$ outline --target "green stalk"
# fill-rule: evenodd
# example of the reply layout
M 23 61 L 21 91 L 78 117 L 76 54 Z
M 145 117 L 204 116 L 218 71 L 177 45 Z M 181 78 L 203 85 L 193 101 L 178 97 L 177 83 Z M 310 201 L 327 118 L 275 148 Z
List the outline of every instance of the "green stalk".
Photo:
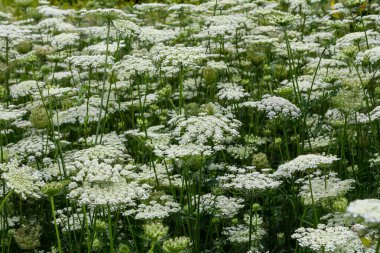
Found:
M 295 70 L 293 54 L 292 53 L 288 35 L 287 30 L 285 27 L 284 32 L 287 50 L 289 61 L 289 66 L 292 80 L 293 88 L 296 100 L 296 103 L 299 104 L 300 102 L 300 93 L 298 85 L 298 75 L 296 70 Z
M 89 102 L 91 94 L 91 79 L 92 69 L 90 66 L 88 71 L 89 75 L 88 88 L 87 92 L 86 111 L 86 117 L 84 121 L 84 133 L 85 147 L 87 147 L 87 129 L 89 117 Z
M 103 83 L 102 87 L 101 100 L 99 112 L 97 127 L 96 131 L 95 144 L 96 145 L 98 141 L 98 138 L 101 128 L 102 115 L 104 98 L 105 90 L 106 79 L 107 67 L 109 52 L 109 41 L 110 33 L 111 21 L 107 21 L 107 28 L 106 47 L 106 53 L 104 69 L 103 76 Z
M 1 211 L 6 201 L 11 195 L 13 192 L 11 191 L 7 193 L 4 198 L 0 205 L 0 209 Z
M 249 215 L 250 216 L 249 219 L 249 237 L 248 250 L 250 250 L 252 245 L 252 227 L 253 205 L 252 201 L 253 199 L 253 190 L 250 190 L 249 197 L 250 212 Z
M 109 237 L 110 251 L 108 252 L 113 253 L 114 251 L 113 238 L 112 229 L 112 225 L 111 214 L 110 207 L 111 206 L 107 205 L 107 211 L 108 223 Z
M 87 238 L 86 243 L 87 241 L 87 252 L 90 253 L 91 251 L 91 236 L 88 224 L 87 218 L 87 214 L 85 204 L 82 208 L 84 216 L 84 221 L 86 230 Z
M 179 114 L 182 114 L 183 100 L 183 67 L 181 63 L 180 67 L 179 80 L 179 97 L 180 95 L 179 100 Z
M 59 234 L 58 226 L 57 226 L 55 210 L 54 201 L 54 197 L 52 196 L 51 195 L 50 200 L 52 210 L 52 214 L 53 216 L 55 229 L 56 237 L 58 245 L 58 249 L 59 253 L 60 253 L 64 252 L 62 250 L 61 242 Z
M 308 178 L 309 188 L 311 196 L 313 210 L 314 218 L 314 224 L 316 228 L 318 224 L 318 216 L 315 203 L 314 198 L 312 187 L 310 175 L 310 172 L 308 172 Z
M 6 105 L 8 108 L 9 104 L 10 93 L 9 82 L 10 75 L 9 62 L 9 48 L 10 50 L 9 43 L 9 38 L 7 37 L 5 38 L 6 46 L 6 62 L 7 70 L 5 74 L 6 78 Z
M 379 238 L 376 246 L 376 250 L 375 253 L 379 253 L 380 251 L 380 236 Z M 379 230 L 379 236 L 380 234 L 380 228 Z
M 33 64 L 31 64 L 32 68 L 33 76 L 36 82 L 37 87 L 41 100 L 42 103 L 47 115 L 48 115 L 48 128 L 52 139 L 54 143 L 60 157 L 63 171 L 64 178 L 67 178 L 66 168 L 63 156 L 62 147 L 61 149 L 60 141 L 56 139 L 54 131 L 54 126 L 52 118 L 51 110 L 51 106 L 48 107 L 42 92 L 42 90 L 39 84 L 38 83 L 35 72 L 35 68 Z

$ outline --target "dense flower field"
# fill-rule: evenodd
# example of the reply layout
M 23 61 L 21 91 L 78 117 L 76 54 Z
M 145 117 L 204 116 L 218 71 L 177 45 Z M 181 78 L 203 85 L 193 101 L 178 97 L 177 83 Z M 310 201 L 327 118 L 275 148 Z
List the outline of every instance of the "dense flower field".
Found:
M 320 252 L 353 253 L 380 253 L 380 5 L 375 1 L 353 0 L 335 1 L 297 0 L 214 0 L 191 4 L 146 3 L 127 8 L 70 9 L 51 6 L 46 0 L 34 5 L 28 0 L 16 0 L 13 6 L 0 14 L 0 220 L 1 252 L 16 252 L 193 253 Z

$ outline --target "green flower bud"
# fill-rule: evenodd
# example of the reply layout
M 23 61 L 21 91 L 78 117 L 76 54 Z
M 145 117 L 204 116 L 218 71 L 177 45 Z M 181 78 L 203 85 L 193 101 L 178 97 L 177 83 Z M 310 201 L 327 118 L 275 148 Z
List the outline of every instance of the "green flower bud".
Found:
M 177 237 L 173 239 L 169 239 L 164 242 L 162 248 L 164 253 L 181 253 L 185 251 L 188 247 L 190 244 L 190 239 L 187 237 Z
M 332 206 L 333 209 L 338 212 L 345 212 L 346 209 L 348 204 L 348 200 L 344 197 L 341 197 L 341 198 L 334 200 Z
M 60 194 L 64 189 L 70 182 L 69 180 L 62 180 L 64 181 L 52 182 L 48 183 L 43 186 L 42 191 L 45 195 L 52 197 L 53 197 Z
M 256 203 L 253 203 L 252 206 L 252 210 L 255 212 L 259 211 L 260 209 L 261 211 L 261 207 L 260 204 Z
M 144 235 L 153 243 L 154 243 L 160 240 L 167 235 L 169 228 L 165 226 L 160 222 L 151 222 L 149 223 L 144 225 L 143 227 L 144 231 Z

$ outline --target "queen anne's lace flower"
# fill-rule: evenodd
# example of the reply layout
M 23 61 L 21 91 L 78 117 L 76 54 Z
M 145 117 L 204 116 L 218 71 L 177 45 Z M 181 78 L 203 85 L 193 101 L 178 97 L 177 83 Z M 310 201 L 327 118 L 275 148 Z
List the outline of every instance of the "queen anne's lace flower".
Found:
M 181 45 L 177 45 L 173 47 L 169 46 L 166 46 L 162 44 L 158 44 L 158 45 L 152 48 L 150 53 L 152 57 L 153 61 L 158 63 L 162 66 L 173 66 L 177 67 L 181 66 L 186 67 L 190 67 L 196 65 L 197 62 L 207 57 L 206 50 L 201 47 L 186 47 Z
M 380 200 L 378 199 L 364 199 L 362 200 L 356 200 L 350 203 L 347 209 L 347 213 L 353 216 L 354 217 L 362 217 L 366 222 L 371 223 L 380 224 Z
M 258 172 L 252 172 L 248 173 L 230 174 L 218 177 L 218 179 L 221 183 L 222 187 L 229 189 L 232 189 L 246 191 L 260 191 L 272 189 L 277 188 L 281 183 L 270 176 L 271 175 L 262 174 Z
M 38 92 L 38 87 L 42 89 L 45 85 L 45 83 L 43 82 L 38 82 L 33 80 L 29 80 L 27 81 L 23 81 L 17 84 L 10 86 L 10 93 L 12 97 L 18 99 L 16 98 L 23 97 L 29 95 L 31 95 L 36 92 Z
M 244 223 L 224 228 L 223 234 L 228 238 L 226 239 L 232 243 L 245 243 L 249 242 L 250 234 L 250 219 L 248 215 L 244 215 Z M 251 237 L 254 245 L 256 245 L 256 248 L 261 248 L 260 241 L 265 236 L 266 232 L 264 228 L 263 229 L 264 224 L 263 219 L 258 215 L 253 215 L 252 220 L 252 226 Z M 262 250 L 256 249 L 255 253 L 256 252 L 262 252 Z
M 238 128 L 241 124 L 240 122 L 230 117 L 219 115 L 215 116 L 211 115 L 201 114 L 200 115 L 187 118 L 183 117 L 178 117 L 171 120 L 170 123 L 176 126 L 174 130 L 173 129 L 173 134 L 179 142 L 181 144 L 190 144 L 207 145 L 212 146 L 212 148 L 216 150 L 223 149 L 223 144 L 228 142 L 234 139 L 239 136 Z
M 117 63 L 114 67 L 118 76 L 119 80 L 129 80 L 132 76 L 145 74 L 152 75 L 155 73 L 156 69 L 152 61 L 148 58 L 149 57 L 128 55 L 121 61 Z
M 219 85 L 220 90 L 219 91 L 217 95 L 221 100 L 233 101 L 237 101 L 246 97 L 250 95 L 249 94 L 245 92 L 243 87 L 235 85 L 229 83 L 227 84 Z
M 352 184 L 356 181 L 351 179 L 343 180 L 336 178 L 336 173 L 331 173 L 328 175 L 323 175 L 314 177 L 310 180 L 314 203 L 319 204 L 323 203 L 325 201 L 337 198 L 343 196 L 347 192 L 353 188 Z M 302 184 L 299 195 L 302 199 L 305 205 L 313 205 L 311 194 L 309 182 L 307 178 L 302 180 Z
M 0 122 L 4 121 L 5 122 L 9 122 L 14 121 L 21 118 L 22 117 L 26 114 L 26 110 L 12 109 L 7 109 L 3 107 L 0 104 Z
M 165 158 L 173 159 L 184 158 L 182 157 L 193 156 L 207 156 L 212 154 L 212 150 L 211 150 L 210 146 L 206 146 L 193 144 L 185 144 L 183 145 L 172 145 L 168 146 L 160 145 L 156 146 L 154 152 L 157 156 Z
M 79 40 L 79 35 L 76 33 L 63 33 L 58 35 L 57 35 L 52 38 L 51 43 L 52 46 L 58 48 L 58 49 L 62 49 L 69 46 L 74 46 Z
M 278 169 L 274 174 L 275 176 L 282 177 L 289 177 L 293 174 L 297 172 L 305 172 L 310 169 L 315 169 L 324 166 L 330 165 L 335 161 L 340 160 L 335 156 L 328 156 L 312 154 L 309 154 L 305 155 L 301 155 L 294 159 L 284 164 L 280 165 Z
M 126 13 L 119 9 L 111 8 L 102 8 L 98 9 L 81 11 L 81 15 L 84 16 L 88 15 L 89 16 L 94 16 L 106 22 L 107 22 L 120 19 L 126 19 L 129 17 Z
M 301 113 L 300 109 L 289 101 L 288 100 L 281 97 L 274 96 L 268 95 L 264 95 L 262 100 L 258 102 L 246 102 L 241 104 L 244 106 L 257 108 L 258 110 L 266 112 L 268 118 L 271 119 L 275 119 L 282 116 L 284 117 L 288 117 L 294 119 L 296 119 L 300 117 Z
M 301 247 L 306 247 L 314 251 L 319 252 L 366 252 L 366 247 L 362 243 L 356 233 L 346 227 L 341 226 L 331 227 L 327 227 L 323 224 L 319 224 L 317 228 L 304 228 L 302 227 L 296 230 L 292 237 L 294 239 L 296 239 Z
M 55 146 L 53 142 L 46 136 L 40 136 L 35 134 L 24 138 L 18 142 L 13 144 L 13 143 L 6 146 L 6 150 L 8 150 L 10 156 L 14 158 L 23 159 L 30 157 L 36 157 L 34 158 L 42 157 L 47 155 L 54 150 L 55 150 Z
M 134 182 L 129 183 L 122 179 L 118 180 L 118 182 L 112 183 L 93 184 L 89 182 L 86 182 L 79 187 L 75 182 L 71 183 L 69 187 L 72 188 L 68 196 L 73 199 L 77 200 L 79 204 L 83 205 L 98 206 L 110 205 L 113 206 L 135 206 L 137 200 L 143 200 L 148 198 L 149 194 L 150 186 L 146 185 L 147 184 L 139 185 L 138 183 Z
M 215 196 L 210 193 L 200 196 L 200 212 L 202 212 L 214 215 L 216 217 L 227 218 L 231 218 L 238 214 L 239 210 L 244 207 L 244 200 L 239 198 L 230 197 L 222 196 Z M 196 195 L 193 200 L 194 204 L 198 201 L 198 196 Z
M 74 13 L 74 11 L 72 10 L 65 10 L 59 9 L 55 7 L 46 5 L 41 6 L 37 7 L 38 12 L 44 16 L 47 17 L 62 17 L 70 15 Z
M 6 164 L 0 164 L 0 170 L 2 173 L 2 178 L 5 182 L 6 187 L 10 190 L 18 194 L 24 199 L 28 198 L 26 197 L 40 198 L 41 194 L 40 190 L 44 183 L 42 180 L 41 173 L 34 169 L 28 166 L 24 165 L 20 165 L 16 159 Z
M 80 67 L 84 69 L 93 68 L 103 67 L 105 63 L 105 61 L 106 55 L 84 55 L 80 56 L 72 56 L 67 58 L 66 61 L 76 67 Z M 112 65 L 113 63 L 113 57 L 109 56 L 107 60 L 107 64 Z
M 144 220 L 149 219 L 162 219 L 168 217 L 173 214 L 178 212 L 180 210 L 180 206 L 178 203 L 174 202 L 170 196 L 162 196 L 158 202 L 156 201 L 151 201 L 147 204 L 140 204 L 137 209 L 135 218 Z

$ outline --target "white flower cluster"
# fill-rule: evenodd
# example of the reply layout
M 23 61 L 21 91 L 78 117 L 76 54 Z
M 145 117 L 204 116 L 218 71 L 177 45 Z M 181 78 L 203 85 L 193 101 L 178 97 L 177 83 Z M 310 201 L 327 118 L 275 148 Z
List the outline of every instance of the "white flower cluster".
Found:
M 327 175 L 322 175 L 314 177 L 310 180 L 311 184 L 311 188 L 314 201 L 315 204 L 322 204 L 326 201 L 340 197 L 353 188 L 352 184 L 353 185 L 356 181 L 352 179 L 342 180 L 336 177 L 336 173 L 330 173 Z M 302 184 L 299 195 L 305 205 L 313 205 L 311 194 L 308 178 L 303 178 L 305 179 L 301 180 Z
M 235 85 L 231 83 L 225 83 L 221 85 L 218 85 L 219 91 L 216 95 L 220 98 L 218 99 L 229 101 L 237 101 L 249 96 L 249 94 L 245 92 L 243 87 L 238 85 Z
M 26 35 L 31 31 L 24 29 L 22 29 L 19 27 L 11 24 L 7 25 L 0 24 L 0 38 L 6 38 L 12 41 L 14 40 L 23 39 L 27 36 Z
M 364 33 L 365 32 L 355 32 L 347 34 L 340 38 L 336 40 L 336 47 L 337 49 L 341 49 L 346 48 L 350 46 L 355 46 L 359 45 L 361 47 L 365 47 L 366 45 L 366 38 L 367 38 L 369 46 L 373 47 L 375 46 L 379 46 L 380 44 L 379 37 L 380 39 L 380 33 L 376 31 L 372 30 L 368 30 Z
M 374 65 L 380 62 L 380 46 L 378 46 L 367 50 L 363 52 L 359 52 L 356 57 L 356 62 L 357 64 L 361 64 L 363 61 L 367 60 L 372 64 Z
M 227 218 L 232 218 L 238 214 L 240 210 L 244 207 L 244 200 L 240 198 L 228 197 L 222 195 L 220 196 L 215 196 L 210 193 L 200 196 L 200 211 L 206 213 L 213 215 L 216 217 Z M 193 199 L 194 206 L 198 200 L 198 194 Z
M 156 71 L 156 69 L 152 62 L 148 57 L 144 56 L 138 56 L 128 55 L 124 57 L 122 61 L 118 62 L 113 68 L 116 72 L 117 76 L 119 80 L 129 80 L 132 76 L 148 74 L 149 76 L 153 75 Z
M 77 231 L 82 229 L 83 223 L 86 218 L 88 226 L 91 226 L 90 218 L 91 214 L 89 212 L 83 213 L 82 209 L 77 209 L 76 212 L 72 212 L 72 208 L 68 207 L 67 209 L 65 208 L 61 210 L 57 210 L 56 213 L 57 218 L 56 219 L 57 225 L 61 228 L 63 232 L 70 232 Z
M 306 145 L 305 146 L 305 150 L 309 151 L 314 150 L 320 150 L 325 148 L 334 143 L 335 139 L 336 138 L 332 138 L 329 136 L 322 135 L 314 138 L 310 138 L 306 140 L 305 141 Z
M 119 9 L 111 8 L 98 8 L 100 9 L 89 10 L 85 10 L 80 12 L 82 16 L 86 16 L 86 15 L 90 16 L 94 16 L 98 18 L 102 19 L 106 21 L 111 21 L 121 19 L 126 19 L 129 17 L 126 13 Z
M 245 215 L 244 220 L 244 224 L 239 224 L 234 226 L 228 227 L 226 227 L 222 233 L 227 237 L 227 240 L 233 243 L 245 243 L 249 242 L 249 235 L 250 231 L 249 226 L 250 220 L 248 215 Z M 253 215 L 252 220 L 252 228 L 251 235 L 252 241 L 256 244 L 260 243 L 261 238 L 262 239 L 266 232 L 263 227 L 263 219 L 257 215 Z
M 139 40 L 143 42 L 153 44 L 162 43 L 173 39 L 177 37 L 179 33 L 179 31 L 170 29 L 165 29 L 161 30 L 150 27 L 144 26 L 146 27 L 141 27 L 141 30 L 139 36 Z
M 359 217 L 364 218 L 365 222 L 377 224 L 380 224 L 380 200 L 378 199 L 363 199 L 361 200 L 356 200 L 350 203 L 346 211 L 348 214 L 354 217 Z
M 43 136 L 35 134 L 24 138 L 18 142 L 13 144 L 8 144 L 6 147 L 10 157 L 14 158 L 23 159 L 27 159 L 28 157 L 33 158 L 37 158 L 45 156 L 49 154 L 55 150 L 55 145 L 47 136 Z
M 61 17 L 63 18 L 65 16 L 71 15 L 75 12 L 72 10 L 67 10 L 59 9 L 55 7 L 46 5 L 41 6 L 37 7 L 38 12 L 44 16 L 47 17 Z
M 96 122 L 98 119 L 99 112 L 99 108 L 96 106 L 92 105 L 90 100 L 90 103 L 88 107 L 88 109 L 86 103 L 83 104 L 78 106 L 74 106 L 66 110 L 55 112 L 54 113 L 53 120 L 53 124 L 56 125 L 70 124 L 74 124 L 78 123 L 83 124 L 87 118 L 87 122 Z
M 162 219 L 168 217 L 173 214 L 179 212 L 180 208 L 180 205 L 173 200 L 171 196 L 161 196 L 159 201 L 151 201 L 147 204 L 140 204 L 137 209 L 136 212 L 135 218 L 138 219 L 144 220 L 151 219 Z
M 41 173 L 38 171 L 28 166 L 24 165 L 20 165 L 17 160 L 13 160 L 6 164 L 0 164 L 0 170 L 2 173 L 2 178 L 5 182 L 6 187 L 10 190 L 18 194 L 24 199 L 28 197 L 36 198 L 40 198 L 41 194 L 40 190 L 44 183 L 42 180 Z
M 93 68 L 104 67 L 105 63 L 106 55 L 83 55 L 79 56 L 71 56 L 66 59 L 66 63 L 67 62 L 75 67 L 77 67 L 85 69 Z M 114 60 L 112 56 L 109 56 L 107 60 L 107 64 L 109 65 L 113 65 Z
M 0 122 L 10 122 L 14 121 L 23 117 L 27 112 L 26 110 L 21 110 L 14 108 L 9 108 L 7 109 L 3 107 L 0 104 Z
M 276 180 L 270 175 L 262 174 L 258 172 L 248 172 L 250 173 L 229 174 L 216 178 L 220 181 L 223 188 L 239 190 L 240 191 L 261 191 L 273 189 L 278 187 L 282 183 Z
M 127 177 L 139 182 L 145 182 L 149 181 L 152 182 L 156 182 L 156 178 L 158 179 L 160 186 L 181 188 L 182 184 L 182 177 L 178 174 L 173 174 L 173 165 L 169 164 L 164 165 L 166 164 L 156 163 L 153 170 L 152 166 L 146 165 L 139 166 L 139 170 L 138 173 L 131 172 Z
M 370 113 L 371 120 L 379 120 L 380 118 L 380 106 L 378 106 L 374 108 Z
M 74 46 L 79 40 L 79 34 L 75 33 L 62 33 L 58 35 L 57 35 L 52 38 L 51 43 L 52 46 L 57 48 L 58 49 L 63 49 L 67 47 Z
M 71 178 L 75 181 L 78 182 L 88 181 L 90 183 L 95 183 L 118 182 L 123 179 L 121 178 L 128 173 L 128 168 L 119 164 L 111 165 L 107 163 L 101 162 L 97 160 L 87 160 L 83 162 L 75 162 L 71 165 L 75 166 L 78 173 Z
M 331 227 L 327 227 L 323 224 L 319 224 L 317 228 L 298 228 L 292 236 L 292 238 L 297 240 L 300 246 L 308 248 L 314 251 L 321 252 L 366 252 L 366 247 L 362 243 L 357 234 L 348 228 L 341 226 Z M 347 245 L 349 245 L 348 251 L 344 251 Z
M 149 197 L 150 186 L 145 184 L 141 185 L 135 182 L 131 182 L 129 183 L 124 180 L 120 180 L 119 182 L 113 183 L 93 184 L 87 181 L 83 183 L 83 185 L 79 186 L 73 181 L 69 186 L 71 190 L 67 197 L 77 200 L 80 205 L 99 206 L 109 205 L 112 206 L 121 206 L 125 207 L 130 206 L 135 206 L 137 200 L 143 200 Z
M 249 25 L 250 21 L 247 17 L 241 14 L 232 14 L 230 15 L 218 15 L 207 17 L 205 21 L 206 28 L 197 36 L 200 37 L 214 37 L 226 35 L 234 35 L 238 29 L 243 28 L 248 25 Z
M 134 9 L 144 12 L 148 11 L 159 10 L 165 9 L 168 5 L 164 3 L 158 3 L 152 2 L 154 3 L 145 3 L 134 5 Z
M 257 108 L 258 110 L 266 112 L 268 118 L 271 119 L 275 119 L 281 117 L 288 117 L 292 119 L 296 119 L 300 117 L 301 113 L 301 110 L 295 105 L 286 99 L 281 97 L 268 95 L 264 95 L 262 100 L 258 102 L 244 102 L 243 101 L 242 106 Z
M 10 86 L 10 94 L 12 97 L 17 99 L 18 98 L 23 97 L 28 95 L 32 95 L 34 93 L 38 91 L 38 87 L 42 88 L 41 89 L 46 85 L 44 84 L 46 83 L 32 80 L 27 80 L 29 81 L 23 81 L 17 84 Z
M 132 22 L 127 20 L 116 20 L 113 22 L 113 26 L 115 30 L 121 34 L 121 36 L 126 37 L 141 33 L 141 29 L 139 26 Z
M 213 149 L 218 150 L 224 149 L 223 144 L 231 141 L 239 136 L 238 128 L 242 124 L 237 120 L 230 117 L 219 115 L 207 115 L 202 113 L 197 116 L 192 116 L 186 119 L 185 117 L 177 117 L 171 120 L 168 124 L 172 124 L 176 126 L 172 133 L 176 138 L 181 145 L 187 144 L 191 144 L 206 145 L 211 146 Z
M 310 169 L 317 169 L 317 168 L 330 165 L 335 161 L 339 160 L 340 159 L 335 156 L 328 156 L 313 154 L 309 154 L 305 155 L 300 155 L 294 159 L 286 163 L 279 166 L 277 171 L 274 174 L 275 176 L 280 177 L 291 177 L 291 175 L 297 172 L 306 172 Z
M 110 44 L 108 44 L 108 48 L 107 49 L 107 44 L 104 42 L 100 42 L 100 43 L 92 45 L 89 46 L 83 49 L 83 52 L 85 52 L 89 54 L 104 54 L 107 52 L 110 54 L 114 54 L 115 52 L 121 48 L 122 48 L 125 46 L 121 41 L 120 43 L 114 42 Z
M 186 47 L 182 45 L 166 46 L 162 44 L 158 44 L 151 49 L 150 53 L 153 61 L 159 63 L 160 65 L 165 67 L 170 66 L 178 67 L 181 66 L 185 68 L 192 67 L 196 65 L 200 60 L 208 58 L 207 56 L 205 48 L 199 47 Z
M 118 163 L 124 161 L 129 157 L 126 153 L 125 148 L 121 148 L 117 145 L 98 145 L 86 149 L 78 150 L 74 150 L 65 152 L 65 160 L 67 160 L 68 164 L 72 164 L 74 167 L 76 163 L 85 163 L 92 160 L 97 160 L 109 164 L 113 164 Z
M 212 150 L 211 150 L 210 146 L 206 146 L 194 144 L 184 144 L 182 145 L 172 145 L 168 146 L 160 145 L 156 146 L 154 152 L 158 157 L 173 159 L 183 158 L 189 156 L 207 156 L 212 154 Z
M 62 18 L 58 18 L 52 17 L 53 18 L 48 18 L 44 19 L 37 24 L 37 28 L 43 32 L 44 33 L 48 33 L 52 30 L 62 32 L 72 32 L 78 30 L 80 30 L 70 23 L 65 22 Z

